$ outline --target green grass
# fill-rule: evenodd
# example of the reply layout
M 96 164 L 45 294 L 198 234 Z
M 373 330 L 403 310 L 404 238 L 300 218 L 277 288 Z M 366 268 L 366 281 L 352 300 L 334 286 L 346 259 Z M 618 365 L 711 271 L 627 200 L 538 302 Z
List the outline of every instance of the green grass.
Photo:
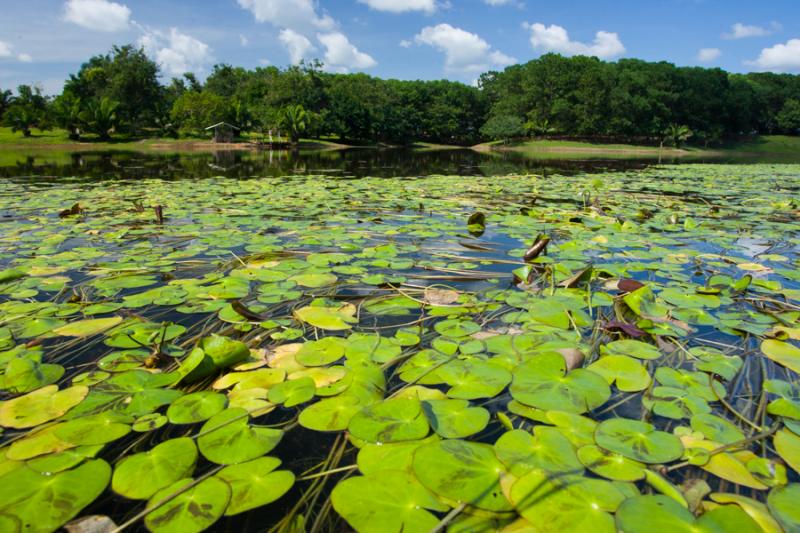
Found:
M 774 136 L 761 136 L 750 140 L 728 143 L 723 146 L 723 149 L 727 151 L 735 151 L 754 154 L 775 154 L 800 155 L 800 137 L 794 136 L 772 135 Z
M 49 131 L 43 131 L 33 128 L 31 137 L 24 137 L 21 132 L 12 132 L 11 128 L 7 127 L 0 127 L 0 144 L 25 145 L 48 145 L 70 143 L 66 130 L 62 130 L 58 129 Z

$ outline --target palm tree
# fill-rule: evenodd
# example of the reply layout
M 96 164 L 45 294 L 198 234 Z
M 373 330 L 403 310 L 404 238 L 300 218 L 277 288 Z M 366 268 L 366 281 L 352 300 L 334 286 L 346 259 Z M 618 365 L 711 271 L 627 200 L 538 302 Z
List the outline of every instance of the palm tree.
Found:
M 82 118 L 81 99 L 71 93 L 66 92 L 54 100 L 52 106 L 52 110 L 54 118 L 57 124 L 67 130 L 69 134 L 69 139 L 77 141 L 80 140 Z
M 673 144 L 676 148 L 680 148 L 683 143 L 693 136 L 693 132 L 688 126 L 675 124 L 671 124 L 665 131 L 665 135 Z
M 4 123 L 12 128 L 12 132 L 22 132 L 24 137 L 30 137 L 32 133 L 31 129 L 39 124 L 41 116 L 40 112 L 29 105 L 12 105 L 4 115 Z
M 107 97 L 103 97 L 99 102 L 91 100 L 81 114 L 81 118 L 85 125 L 88 131 L 98 134 L 101 140 L 105 141 L 110 139 L 111 133 L 118 124 L 118 119 L 116 111 L 120 104 Z
M 295 105 L 283 109 L 280 119 L 281 126 L 288 130 L 292 144 L 296 144 L 299 140 L 301 135 L 306 129 L 308 125 L 308 116 L 302 105 Z
M 528 121 L 525 125 L 526 129 L 534 136 L 545 136 L 550 135 L 556 133 L 556 129 L 550 123 L 549 119 L 545 118 L 540 120 L 533 119 Z

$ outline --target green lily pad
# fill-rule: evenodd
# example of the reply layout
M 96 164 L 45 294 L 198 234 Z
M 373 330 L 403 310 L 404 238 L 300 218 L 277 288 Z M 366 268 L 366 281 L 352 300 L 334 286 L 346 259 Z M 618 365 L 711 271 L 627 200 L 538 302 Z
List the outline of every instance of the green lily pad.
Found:
M 346 429 L 354 415 L 361 410 L 363 406 L 358 398 L 351 396 L 339 396 L 331 398 L 327 398 L 317 402 L 305 408 L 301 413 L 299 419 L 300 425 L 308 429 L 319 431 L 340 431 Z
M 343 357 L 347 343 L 344 339 L 337 337 L 328 337 L 315 341 L 304 343 L 295 356 L 296 360 L 300 363 L 306 366 L 325 366 L 334 363 Z
M 358 321 L 354 316 L 357 308 L 351 304 L 345 304 L 339 307 L 309 306 L 296 310 L 295 315 L 297 319 L 318 328 L 325 330 L 344 330 L 351 329 Z
M 20 397 L 0 403 L 0 425 L 16 429 L 31 428 L 52 420 L 61 416 L 77 405 L 87 396 L 89 389 L 84 386 L 75 386 L 59 391 L 57 385 L 49 385 Z
M 181 437 L 165 441 L 146 452 L 142 452 L 125 457 L 115 468 L 112 480 L 112 489 L 117 493 L 127 498 L 134 499 L 147 499 L 160 490 L 192 474 L 198 457 L 198 452 L 193 440 L 189 438 Z
M 643 479 L 645 475 L 644 471 L 645 465 L 639 462 L 628 458 L 620 454 L 607 451 L 595 445 L 588 445 L 580 448 L 577 452 L 578 458 L 583 465 L 597 475 L 615 481 L 637 481 Z
M 491 511 L 508 511 L 513 508 L 503 494 L 500 485 L 500 479 L 505 473 L 505 469 L 496 456 L 490 445 L 459 440 L 446 440 L 419 447 L 414 453 L 413 472 L 423 485 L 439 496 L 455 502 L 466 503 L 480 509 Z
M 349 432 L 354 436 L 367 442 L 377 443 L 375 442 L 388 443 L 409 440 L 417 440 L 423 438 L 428 434 L 429 426 L 420 401 L 411 399 L 390 399 L 379 403 L 365 407 L 354 415 L 350 421 L 348 427 Z
M 782 487 L 773 488 L 770 492 L 767 499 L 767 504 L 769 509 L 773 515 L 780 523 L 787 532 L 793 532 L 800 531 L 800 508 L 797 504 L 800 499 L 800 483 L 792 483 Z
M 796 473 L 800 473 L 800 436 L 786 429 L 782 429 L 776 433 L 773 439 L 773 443 L 778 454 Z
M 682 533 L 714 533 L 761 532 L 760 528 L 746 513 L 736 506 L 722 506 L 705 513 L 696 520 L 690 511 L 674 500 L 666 496 L 656 495 L 654 496 L 638 496 L 627 500 L 620 505 L 616 517 L 617 526 L 619 530 L 632 533 L 642 533 L 654 531 L 666 531 Z
M 617 388 L 624 392 L 637 392 L 647 389 L 650 385 L 652 380 L 647 370 L 641 362 L 631 357 L 623 355 L 607 355 L 590 365 L 587 369 L 602 376 L 609 385 L 616 383 Z
M 229 465 L 245 462 L 261 456 L 267 453 L 277 445 L 283 436 L 283 432 L 277 429 L 253 427 L 249 426 L 248 413 L 245 409 L 237 408 L 229 408 L 212 417 L 202 427 L 197 442 L 198 448 L 206 459 L 219 464 Z
M 744 434 L 737 426 L 725 419 L 711 414 L 706 413 L 694 415 L 691 419 L 691 426 L 693 430 L 702 433 L 707 439 L 724 444 L 729 444 L 743 440 L 745 438 Z
M 171 424 L 192 424 L 202 422 L 209 419 L 222 411 L 227 405 L 228 401 L 226 397 L 222 394 L 210 391 L 200 391 L 180 397 L 172 403 L 167 411 L 167 416 Z
M 788 368 L 796 373 L 800 373 L 800 348 L 793 345 L 788 342 L 781 341 L 773 339 L 767 339 L 761 343 L 761 351 L 770 359 L 775 362 Z
M 105 412 L 96 415 L 92 415 L 75 419 L 59 425 L 54 434 L 60 439 L 75 445 L 97 445 L 112 442 L 127 435 L 131 430 L 129 418 L 112 412 Z
M 663 355 L 655 346 L 640 341 L 632 340 L 621 340 L 612 342 L 601 347 L 601 353 L 605 355 L 622 355 L 629 356 L 634 358 L 648 360 L 657 359 Z
M 612 514 L 625 499 L 625 494 L 614 484 L 607 481 L 576 476 L 560 476 L 550 477 L 541 471 L 535 470 L 518 479 L 511 488 L 510 497 L 520 514 L 532 523 L 539 524 L 537 529 L 543 532 L 584 531 L 613 533 L 615 530 Z
M 480 331 L 480 327 L 477 323 L 466 320 L 452 319 L 440 322 L 435 325 L 435 330 L 443 336 L 453 338 L 459 338 L 468 336 Z
M 514 399 L 524 404 L 546 410 L 560 410 L 578 414 L 593 410 L 606 402 L 611 394 L 609 387 L 603 377 L 585 369 L 578 369 L 568 372 L 564 358 L 560 353 L 549 352 L 535 356 L 516 367 L 513 373 L 514 378 L 509 391 Z
M 231 498 L 231 489 L 226 482 L 216 477 L 210 477 L 167 501 L 166 503 L 150 513 L 145 519 L 145 524 L 152 533 L 198 533 L 213 525 L 223 514 Z M 185 488 L 189 484 L 193 483 L 192 479 L 188 478 L 179 481 L 163 489 L 155 494 L 148 503 L 150 507 Z
M 307 402 L 314 398 L 316 388 L 314 380 L 310 377 L 304 377 L 292 380 L 277 384 L 269 389 L 268 400 L 275 404 L 282 404 L 288 408 L 293 407 Z
M 579 461 L 572 443 L 558 429 L 545 426 L 537 426 L 534 435 L 522 430 L 512 430 L 505 433 L 496 441 L 494 447 L 498 458 L 514 476 L 520 477 L 534 470 L 539 470 L 554 474 L 568 474 L 575 475 L 582 474 L 584 470 L 583 466 Z
M 86 337 L 96 335 L 108 330 L 117 325 L 123 320 L 121 316 L 115 316 L 115 317 L 95 319 L 90 319 L 73 322 L 61 327 L 54 329 L 53 333 L 63 336 L 76 337 Z
M 421 403 L 423 410 L 432 429 L 443 438 L 464 438 L 480 432 L 489 424 L 490 412 L 481 407 L 470 407 L 470 403 L 466 400 L 448 400 L 427 400 Z
M 338 280 L 336 275 L 329 273 L 310 273 L 306 274 L 301 274 L 288 278 L 303 287 L 314 288 L 319 288 L 332 285 Z
M 274 471 L 280 464 L 281 460 L 271 457 L 262 457 L 251 461 L 223 468 L 216 476 L 226 482 L 231 487 L 231 497 L 224 516 L 230 516 L 242 513 L 271 503 L 279 499 L 294 485 L 295 477 L 293 473 L 285 470 Z
M 667 463 L 681 457 L 684 449 L 679 438 L 666 432 L 656 430 L 652 424 L 634 420 L 620 418 L 607 420 L 599 424 L 595 432 L 595 440 L 598 445 L 606 450 L 620 454 L 630 459 L 645 463 Z
M 447 510 L 447 506 L 443 505 L 424 487 L 417 482 L 409 473 L 395 470 L 385 470 L 376 475 L 351 477 L 337 484 L 330 496 L 334 509 L 359 533 L 392 533 L 409 532 L 427 533 L 434 528 L 440 520 L 429 511 L 443 512 Z
M 16 520 L 20 531 L 54 531 L 73 518 L 100 495 L 105 490 L 111 476 L 111 468 L 104 460 L 90 460 L 75 468 L 52 475 L 42 474 L 29 468 L 19 468 L 0 478 L 0 514 L 12 517 Z

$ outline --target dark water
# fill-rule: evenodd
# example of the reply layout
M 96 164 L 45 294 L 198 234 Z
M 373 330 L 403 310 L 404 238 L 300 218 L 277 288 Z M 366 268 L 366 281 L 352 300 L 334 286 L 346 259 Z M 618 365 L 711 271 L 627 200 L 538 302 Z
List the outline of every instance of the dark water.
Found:
M 550 174 L 571 174 L 579 172 L 637 169 L 658 162 L 652 159 L 620 160 L 588 159 L 584 160 L 561 160 L 557 159 L 537 160 L 513 153 L 484 153 L 466 149 L 429 151 L 401 149 L 350 149 L 321 151 L 227 151 L 172 154 L 153 152 L 23 152 L 0 154 L 0 177 L 79 177 L 128 179 L 147 178 L 175 179 L 219 176 L 242 178 L 299 174 L 318 174 L 359 177 L 370 176 L 382 177 L 440 175 L 489 176 L 515 173 Z

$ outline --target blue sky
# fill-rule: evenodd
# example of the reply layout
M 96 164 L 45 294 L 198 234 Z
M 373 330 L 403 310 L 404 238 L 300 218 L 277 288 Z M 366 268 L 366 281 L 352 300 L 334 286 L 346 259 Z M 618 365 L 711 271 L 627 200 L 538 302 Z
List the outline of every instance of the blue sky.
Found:
M 250 68 L 262 65 L 285 66 L 301 59 L 321 58 L 330 71 L 363 71 L 377 76 L 410 79 L 450 78 L 471 83 L 481 72 L 529 60 L 549 51 L 567 54 L 594 54 L 609 60 L 627 57 L 669 61 L 681 65 L 718 66 L 734 72 L 762 70 L 800 73 L 800 0 L 572 0 L 158 0 L 0 0 L 0 88 L 11 88 L 21 83 L 40 84 L 49 94 L 60 90 L 64 79 L 91 55 L 106 52 L 113 44 L 140 43 L 160 64 L 165 78 L 190 70 L 204 78 L 215 63 L 225 62 Z

